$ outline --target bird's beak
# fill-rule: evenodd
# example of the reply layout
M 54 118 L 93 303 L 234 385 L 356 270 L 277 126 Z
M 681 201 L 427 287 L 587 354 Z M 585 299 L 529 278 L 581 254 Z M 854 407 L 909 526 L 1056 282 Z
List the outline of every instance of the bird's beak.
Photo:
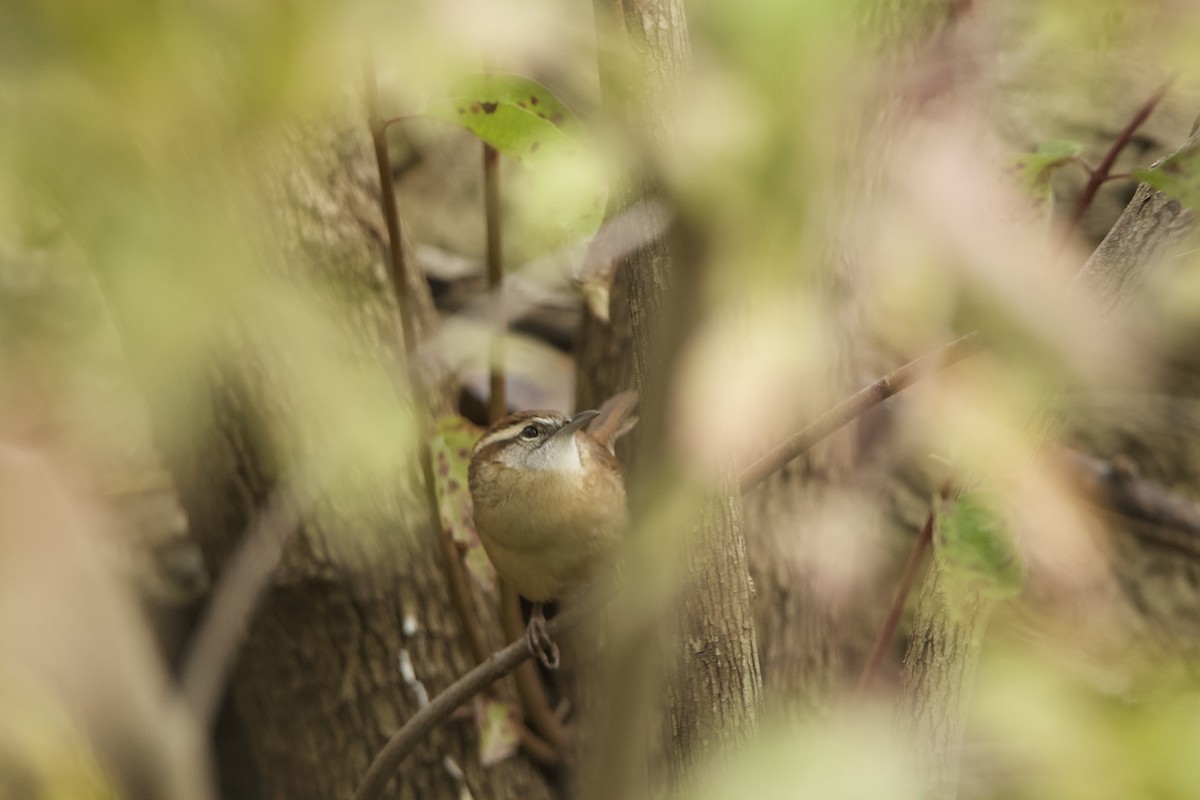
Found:
M 578 413 L 566 424 L 555 433 L 555 437 L 564 436 L 569 437 L 579 430 L 594 418 L 599 415 L 599 411 L 595 410 L 586 410 Z

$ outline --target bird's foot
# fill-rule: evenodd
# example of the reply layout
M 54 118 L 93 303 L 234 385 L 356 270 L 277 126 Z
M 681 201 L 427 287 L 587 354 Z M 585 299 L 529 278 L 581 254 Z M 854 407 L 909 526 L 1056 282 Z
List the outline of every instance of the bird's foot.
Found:
M 546 622 L 541 603 L 535 605 L 526 629 L 526 641 L 531 653 L 549 670 L 557 670 L 560 664 L 559 649 L 548 633 L 546 627 Z

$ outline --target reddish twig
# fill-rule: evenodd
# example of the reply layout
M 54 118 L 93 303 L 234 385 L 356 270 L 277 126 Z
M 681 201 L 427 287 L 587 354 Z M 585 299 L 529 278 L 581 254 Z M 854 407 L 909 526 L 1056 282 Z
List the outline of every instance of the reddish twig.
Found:
M 1068 228 L 1073 229 L 1079 222 L 1093 201 L 1101 185 L 1111 178 L 1110 172 L 1120 154 L 1130 142 L 1134 134 L 1150 115 L 1173 83 L 1174 76 L 1162 84 L 1154 93 L 1137 111 L 1116 137 L 1102 160 L 1094 169 L 1090 169 L 1090 178 L 1075 203 L 1068 221 Z
M 934 510 L 931 508 L 912 548 L 904 569 L 890 610 L 875 640 L 860 677 L 854 693 L 854 700 L 859 700 L 873 681 L 887 649 L 893 641 L 904 608 L 932 539 L 935 516 Z

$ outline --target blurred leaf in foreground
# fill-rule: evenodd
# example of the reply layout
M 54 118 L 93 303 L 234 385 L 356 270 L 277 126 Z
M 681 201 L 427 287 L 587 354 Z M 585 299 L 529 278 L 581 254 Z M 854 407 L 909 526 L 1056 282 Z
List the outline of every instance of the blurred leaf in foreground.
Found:
M 1050 140 L 1039 143 L 1035 152 L 1018 154 L 1012 157 L 1012 162 L 1020 175 L 1022 188 L 1030 195 L 1039 199 L 1051 199 L 1051 180 L 1057 170 L 1079 157 L 1083 150 L 1083 145 L 1077 142 L 1062 140 Z

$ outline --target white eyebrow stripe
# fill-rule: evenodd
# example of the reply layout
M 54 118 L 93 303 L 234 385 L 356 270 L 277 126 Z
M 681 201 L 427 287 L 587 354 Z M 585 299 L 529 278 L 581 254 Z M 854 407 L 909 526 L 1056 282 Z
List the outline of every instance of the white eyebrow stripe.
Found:
M 554 426 L 558 421 L 547 417 L 534 417 L 510 424 L 483 437 L 475 446 L 474 451 L 476 452 L 493 443 L 510 439 L 517 435 L 530 424 L 539 423 L 546 426 Z

